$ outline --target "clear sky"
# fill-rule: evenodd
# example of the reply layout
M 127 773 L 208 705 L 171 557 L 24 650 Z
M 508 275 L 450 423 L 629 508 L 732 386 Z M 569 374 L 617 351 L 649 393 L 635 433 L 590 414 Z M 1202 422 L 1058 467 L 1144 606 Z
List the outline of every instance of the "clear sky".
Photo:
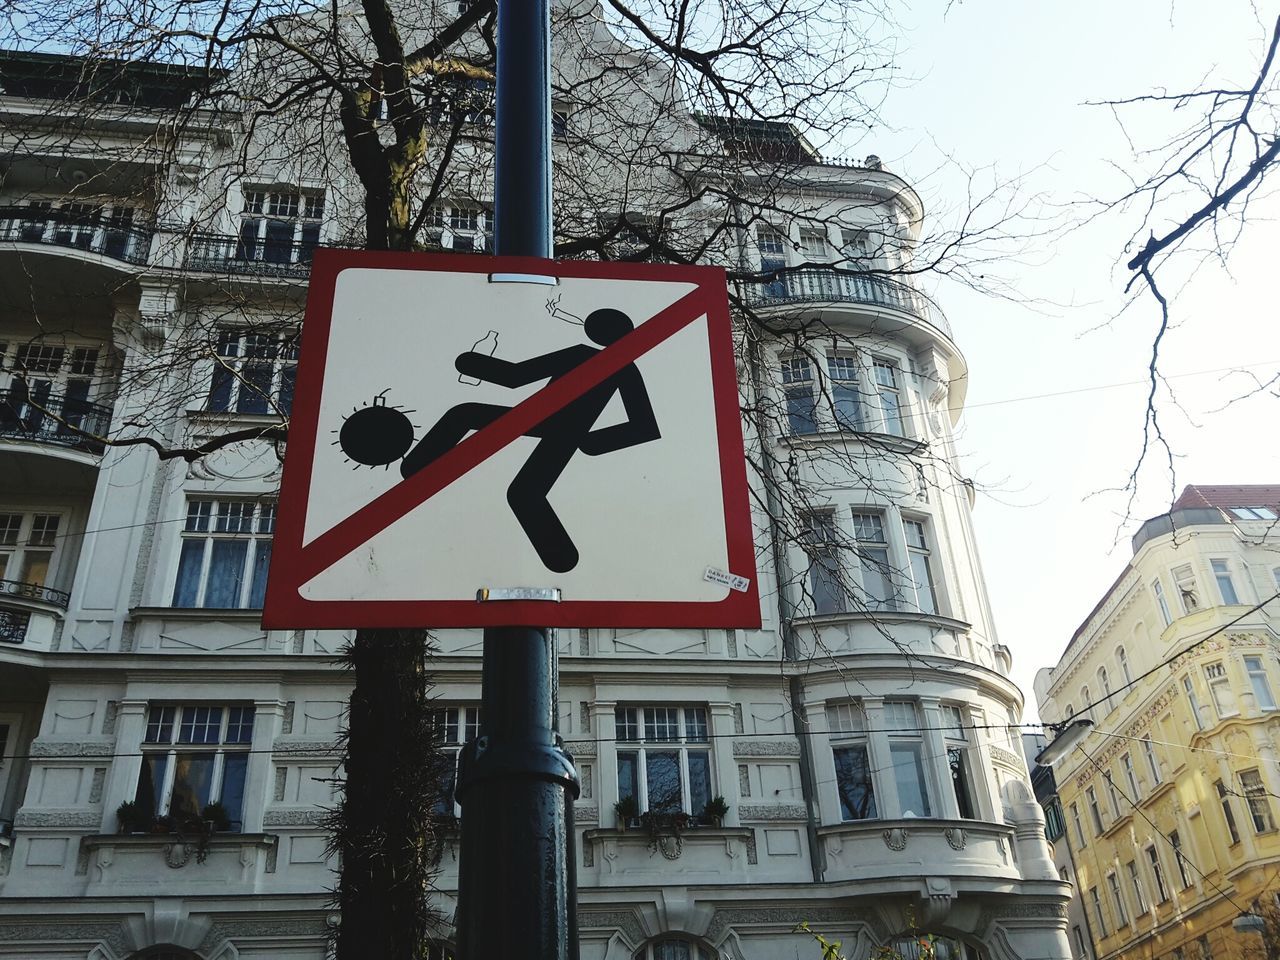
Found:
M 1173 480 L 1157 461 L 1143 472 L 1131 518 L 1126 518 L 1127 496 L 1110 491 L 1125 484 L 1140 448 L 1146 369 L 1158 315 L 1149 297 L 1120 315 L 1126 274 L 1118 264 L 1136 219 L 1115 214 L 1064 236 L 1030 238 L 1018 259 L 998 269 L 1030 303 L 981 296 L 943 280 L 936 290 L 970 364 L 971 385 L 957 440 L 964 469 L 979 485 L 975 522 L 1001 639 L 1015 652 L 1015 678 L 1027 695 L 1027 719 L 1036 719 L 1031 683 L 1036 669 L 1054 664 L 1066 642 L 1130 557 L 1129 536 L 1141 520 L 1168 510 Z M 916 182 L 937 217 L 955 217 L 966 183 L 944 154 L 973 169 L 994 166 L 1000 179 L 1026 177 L 1020 194 L 1048 212 L 1090 196 L 1115 196 L 1125 184 L 1115 167 L 1141 169 L 1112 113 L 1084 102 L 1194 85 L 1203 74 L 1248 83 L 1259 58 L 1265 26 L 1275 20 L 1278 3 L 1081 0 L 1072 4 L 1010 0 L 962 0 L 949 5 L 922 0 L 903 16 L 898 64 L 904 79 L 889 95 L 883 111 L 889 127 L 871 132 L 856 153 L 879 153 L 888 167 Z M 1162 360 L 1183 410 L 1162 401 L 1163 420 L 1178 455 L 1175 483 L 1280 483 L 1280 446 L 1276 442 L 1278 399 L 1273 393 L 1221 407 L 1250 387 L 1239 366 L 1266 378 L 1280 372 L 1280 336 L 1274 288 L 1280 239 L 1280 202 L 1262 200 L 1226 268 L 1210 260 L 1179 290 Z M 1145 107 L 1129 114 L 1128 131 L 1136 146 L 1156 146 L 1169 118 Z

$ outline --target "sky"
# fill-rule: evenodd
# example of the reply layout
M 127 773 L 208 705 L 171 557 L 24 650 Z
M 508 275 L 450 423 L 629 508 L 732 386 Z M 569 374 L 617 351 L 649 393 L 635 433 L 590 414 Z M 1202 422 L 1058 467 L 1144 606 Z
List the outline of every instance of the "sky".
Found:
M 1150 345 L 1159 320 L 1154 300 L 1144 298 L 1125 311 L 1123 249 L 1137 222 L 1133 215 L 1107 215 L 1068 232 L 1028 238 L 1011 259 L 990 271 L 1013 284 L 1014 299 L 979 294 L 946 279 L 932 284 L 969 364 L 971 384 L 956 438 L 963 470 L 978 483 L 975 525 L 1000 639 L 1014 651 L 1014 678 L 1027 696 L 1026 720 L 1037 719 L 1032 684 L 1037 669 L 1055 664 L 1068 640 L 1131 556 L 1129 538 L 1143 519 L 1165 512 L 1184 484 L 1279 483 L 1280 460 L 1274 440 L 1279 400 L 1272 394 L 1230 403 L 1250 388 L 1243 368 L 1266 378 L 1280 372 L 1280 324 L 1276 324 L 1275 250 L 1280 249 L 1280 202 L 1263 200 L 1225 266 L 1211 261 L 1180 276 L 1161 363 L 1177 394 L 1178 406 L 1163 402 L 1162 419 L 1177 457 L 1173 477 L 1157 457 L 1141 474 L 1133 506 L 1122 491 L 1140 451 Z M 886 125 L 871 132 L 850 154 L 874 153 L 916 185 L 942 223 L 957 216 L 970 168 L 1003 182 L 1020 180 L 1019 196 L 1042 216 L 1083 217 L 1082 197 L 1116 197 L 1125 187 L 1120 168 L 1142 174 L 1150 161 L 1134 157 L 1134 147 L 1157 146 L 1170 118 L 1155 107 L 1126 113 L 1128 140 L 1111 112 L 1084 102 L 1194 86 L 1204 75 L 1249 83 L 1262 51 L 1262 39 L 1280 4 L 1217 0 L 1211 3 L 1162 0 L 1058 3 L 1005 0 L 920 1 L 902 14 L 895 64 L 902 76 L 882 106 Z

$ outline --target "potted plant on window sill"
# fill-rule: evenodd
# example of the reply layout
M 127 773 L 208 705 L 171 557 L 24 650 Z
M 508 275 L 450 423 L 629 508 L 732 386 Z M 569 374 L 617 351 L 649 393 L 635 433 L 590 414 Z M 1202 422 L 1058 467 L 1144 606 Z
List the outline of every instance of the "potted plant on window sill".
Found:
M 639 815 L 637 802 L 634 796 L 628 796 L 620 799 L 613 805 L 617 821 L 617 829 L 621 832 L 626 832 L 631 821 L 635 820 Z
M 704 821 L 716 828 L 722 827 L 724 820 L 728 813 L 729 808 L 723 796 L 717 796 L 709 800 L 705 806 L 702 814 Z
M 154 819 L 151 815 L 145 812 L 136 802 L 128 801 L 119 805 L 116 811 L 118 833 L 125 834 L 147 833 L 151 831 Z

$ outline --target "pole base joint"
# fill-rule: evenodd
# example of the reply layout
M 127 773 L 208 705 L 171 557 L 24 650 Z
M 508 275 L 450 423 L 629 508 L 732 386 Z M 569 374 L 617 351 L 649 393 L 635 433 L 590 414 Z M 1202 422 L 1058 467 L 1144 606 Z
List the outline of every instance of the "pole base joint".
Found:
M 457 788 L 455 794 L 460 803 L 472 787 L 483 781 L 507 778 L 527 778 L 547 780 L 563 785 L 576 801 L 580 794 L 580 782 L 572 757 L 562 747 L 559 735 L 553 744 L 527 740 L 493 743 L 489 736 L 481 736 L 466 744 L 460 752 Z

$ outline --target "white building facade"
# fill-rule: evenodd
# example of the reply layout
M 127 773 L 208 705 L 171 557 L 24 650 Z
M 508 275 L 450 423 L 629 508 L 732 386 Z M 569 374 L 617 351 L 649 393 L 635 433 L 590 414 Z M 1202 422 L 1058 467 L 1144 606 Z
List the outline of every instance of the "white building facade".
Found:
M 338 746 L 349 682 L 333 658 L 348 636 L 324 631 L 264 631 L 259 623 L 284 445 L 258 438 L 205 454 L 161 458 L 155 448 L 191 450 L 229 430 L 269 429 L 287 416 L 311 248 L 352 238 L 354 184 L 328 166 L 300 162 L 289 140 L 214 109 L 160 138 L 158 120 L 188 97 L 190 80 L 141 64 L 83 143 L 49 119 L 59 108 L 45 79 L 76 67 L 64 58 L 5 54 L 0 240 L 0 957 L 322 960 L 335 917 L 329 899 L 335 870 L 319 820 L 339 791 Z M 576 809 L 580 939 L 583 958 L 770 958 L 819 952 L 794 926 L 805 921 L 857 960 L 926 932 L 939 938 L 939 956 L 988 960 L 1066 960 L 1065 886 L 1055 871 L 1020 747 L 1021 695 L 1009 678 L 1011 652 L 997 641 L 974 544 L 972 487 L 958 471 L 951 432 L 962 407 L 967 368 L 946 320 L 920 292 L 891 274 L 905 263 L 924 216 L 914 190 L 872 158 L 859 167 L 825 163 L 783 124 L 742 134 L 784 155 L 768 186 L 797 212 L 747 220 L 720 262 L 778 273 L 734 289 L 737 304 L 771 332 L 738 339 L 764 625 L 758 630 L 560 630 L 561 726 L 582 778 Z M 446 741 L 461 744 L 478 729 L 479 633 L 443 631 L 432 667 Z M 487 246 L 489 198 L 453 179 L 430 217 L 434 243 L 466 253 Z M 594 134 L 590 103 L 557 104 L 557 161 L 569 177 Z M 669 815 L 655 831 L 620 823 L 614 805 L 630 796 L 639 812 Z M 217 802 L 227 822 L 206 838 L 179 827 Z M 458 847 L 449 844 L 436 900 L 451 915 Z M 627 57 L 601 23 L 589 39 L 596 56 Z M 666 118 L 674 144 L 705 129 L 689 116 Z M 579 202 L 593 173 L 557 184 L 562 203 Z M 567 44 L 559 68 L 572 74 L 587 54 Z M 482 130 L 458 163 L 482 164 Z M 714 821 L 703 808 L 722 796 L 729 812 Z M 705 161 L 685 183 L 715 176 Z

